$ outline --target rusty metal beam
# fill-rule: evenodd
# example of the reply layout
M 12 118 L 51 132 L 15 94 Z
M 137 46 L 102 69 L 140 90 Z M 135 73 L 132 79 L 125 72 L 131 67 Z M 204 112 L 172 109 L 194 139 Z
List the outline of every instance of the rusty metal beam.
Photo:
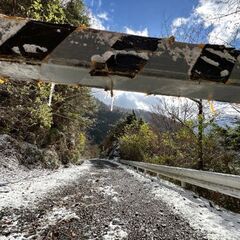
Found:
M 231 102 L 240 102 L 240 50 L 219 45 L 201 44 L 191 44 L 178 42 L 172 37 L 163 39 L 143 37 L 85 28 L 39 22 L 27 19 L 8 17 L 0 14 L 0 76 L 20 80 L 38 80 L 63 84 L 80 84 L 84 86 L 102 88 L 109 90 L 114 89 L 119 90 L 141 92 L 148 94 L 156 94 L 208 99 Z

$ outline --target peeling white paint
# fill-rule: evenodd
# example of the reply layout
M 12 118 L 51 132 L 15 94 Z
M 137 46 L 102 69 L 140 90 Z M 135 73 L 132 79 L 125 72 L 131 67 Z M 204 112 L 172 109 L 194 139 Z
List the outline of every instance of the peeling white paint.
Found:
M 219 65 L 219 63 L 205 56 L 203 56 L 200 58 L 211 65 L 218 67 Z
M 44 47 L 39 46 L 32 44 L 24 44 L 23 47 L 25 51 L 25 52 L 30 53 L 39 53 L 39 49 L 41 52 L 45 52 L 44 53 L 48 51 L 48 49 Z M 21 53 L 18 46 L 14 46 L 12 49 L 14 52 L 21 55 Z
M 229 71 L 227 70 L 223 70 L 224 71 L 221 71 L 220 75 L 222 76 L 220 77 L 225 77 L 229 75 Z
M 38 46 L 33 44 L 24 44 L 23 47 L 26 52 L 31 53 L 38 53 L 37 49 L 38 50 L 39 50 L 43 52 L 47 52 L 48 50 L 47 48 Z
M 166 48 L 166 40 L 162 39 L 161 39 L 158 44 L 158 49 L 161 50 L 166 50 L 167 46 Z
M 196 70 L 195 72 L 200 75 L 201 75 L 201 71 Z
M 13 47 L 12 50 L 17 54 L 21 54 L 19 48 L 20 47 Z
M 187 63 L 190 67 L 188 71 L 188 75 L 190 76 L 191 75 L 191 71 L 193 67 L 197 61 L 198 57 L 199 58 L 202 51 L 202 49 L 198 47 L 195 47 L 191 49 L 190 49 L 187 45 L 184 49 L 183 53 L 186 61 Z
M 158 43 L 158 47 L 157 51 L 154 52 L 154 55 L 159 56 L 160 56 L 165 52 L 166 48 L 165 44 L 166 44 L 164 40 L 165 39 L 161 39 L 161 41 L 160 39 Z
M 200 55 L 202 51 L 202 49 L 198 47 L 193 47 L 195 48 L 191 49 L 187 46 L 183 49 L 183 53 L 185 57 L 185 59 L 189 66 L 191 66 L 195 64 Z
M 104 63 L 113 55 L 114 55 L 114 52 L 112 51 L 109 51 L 105 52 L 102 56 L 98 55 L 94 55 L 91 57 L 91 61 L 93 62 Z
M 164 51 L 168 51 L 169 53 L 172 57 L 173 61 L 175 61 L 175 62 L 180 58 L 184 58 L 188 65 L 190 66 L 189 71 L 190 72 L 193 66 L 196 62 L 198 58 L 199 58 L 202 51 L 202 49 L 198 47 L 196 47 L 190 48 L 190 47 L 186 45 L 184 48 L 176 47 L 170 45 L 168 39 L 161 39 L 161 40 L 158 45 L 158 50 L 156 54 L 158 56 L 160 56 Z
M 11 37 L 17 33 L 21 28 L 25 26 L 28 21 L 29 20 L 19 19 L 18 18 L 12 19 L 7 17 L 1 14 L 0 15 L 0 33 L 1 31 L 0 38 L 0 45 L 1 45 Z
M 120 40 L 123 35 L 124 34 L 117 33 L 113 33 L 102 31 L 97 34 L 97 39 L 100 44 L 104 45 L 109 44 L 110 46 L 114 45 L 117 41 L 118 40 Z
M 170 53 L 173 58 L 174 62 L 175 61 L 180 58 L 184 58 L 188 65 L 191 67 L 195 64 L 200 55 L 202 51 L 202 49 L 195 47 L 191 49 L 187 46 L 185 48 L 181 48 L 177 47 L 172 49 L 168 49 Z
M 80 43 L 76 41 L 74 41 L 73 40 L 69 42 L 72 44 L 78 45 Z
M 104 63 L 113 55 L 121 54 L 124 55 L 128 55 L 137 56 L 143 59 L 148 60 L 149 60 L 149 56 L 147 52 L 143 52 L 129 51 L 121 50 L 123 51 L 109 51 L 105 52 L 102 56 L 100 55 L 94 55 L 91 57 L 91 61 L 93 62 Z
M 189 77 L 191 75 L 191 71 L 198 58 L 200 57 L 202 50 L 203 49 L 199 47 L 195 47 L 191 48 L 190 47 L 186 45 L 184 48 L 176 47 L 170 45 L 168 39 L 163 39 L 159 42 L 158 46 L 158 50 L 156 54 L 155 52 L 155 55 L 160 56 L 163 52 L 168 51 L 172 58 L 175 62 L 179 59 L 185 59 L 185 60 L 189 67 L 188 73 Z
M 234 58 L 231 54 L 230 55 L 226 49 L 222 52 L 223 51 L 218 51 L 211 48 L 206 48 L 207 51 L 212 53 L 233 63 L 237 62 L 236 61 L 235 56 Z
M 114 51 L 114 53 L 118 54 L 127 55 L 131 55 L 139 57 L 146 60 L 149 60 L 149 53 L 147 52 L 140 52 L 132 51 L 120 50 L 122 51 L 117 50 L 119 51 Z
M 147 52 L 143 52 L 129 51 L 117 51 L 117 53 L 126 54 L 128 54 L 140 57 L 141 58 L 147 60 L 149 60 L 149 53 Z

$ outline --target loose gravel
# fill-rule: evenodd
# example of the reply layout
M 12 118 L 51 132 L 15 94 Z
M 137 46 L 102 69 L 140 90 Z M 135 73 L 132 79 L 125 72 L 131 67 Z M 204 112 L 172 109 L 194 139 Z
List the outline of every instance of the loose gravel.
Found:
M 127 239 L 131 240 L 152 239 L 164 240 L 195 239 L 207 239 L 207 237 L 202 233 L 193 229 L 185 219 L 175 213 L 163 202 L 155 198 L 148 188 L 139 182 L 130 172 L 126 171 L 119 165 L 108 161 L 98 160 L 88 161 L 91 170 L 86 174 L 80 174 L 78 179 L 70 184 L 55 191 L 47 194 L 47 196 L 33 207 L 5 207 L 0 210 L 0 240 L 13 239 L 19 239 L 23 240 L 32 239 L 37 239 L 46 240 L 51 239 L 66 240 L 93 239 L 114 240 Z

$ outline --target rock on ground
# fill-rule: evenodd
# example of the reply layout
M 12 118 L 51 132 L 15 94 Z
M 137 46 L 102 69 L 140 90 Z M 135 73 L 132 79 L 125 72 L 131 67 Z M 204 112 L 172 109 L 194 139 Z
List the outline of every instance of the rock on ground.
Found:
M 24 142 L 19 142 L 14 139 L 8 135 L 4 134 L 5 135 L 0 135 L 0 182 L 11 183 L 16 182 L 22 180 L 26 178 L 30 175 L 40 176 L 44 168 L 49 168 L 53 169 L 59 166 L 59 160 L 57 154 L 54 150 L 44 149 L 39 149 L 34 145 Z

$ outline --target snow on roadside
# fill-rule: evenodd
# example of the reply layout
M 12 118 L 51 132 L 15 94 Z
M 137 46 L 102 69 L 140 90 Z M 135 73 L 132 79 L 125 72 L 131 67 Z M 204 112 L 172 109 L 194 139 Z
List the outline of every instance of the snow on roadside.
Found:
M 68 168 L 61 168 L 50 174 L 24 180 L 16 183 L 8 184 L 9 192 L 0 193 L 0 209 L 6 207 L 20 208 L 21 207 L 29 207 L 33 206 L 47 195 L 47 193 L 56 192 L 58 188 L 66 186 L 71 183 L 75 182 L 79 177 L 80 175 L 88 173 L 90 169 L 91 165 L 87 160 L 80 166 L 72 166 Z
M 104 235 L 103 236 L 103 240 L 116 240 L 114 239 L 118 240 L 127 239 L 128 234 L 127 232 L 123 230 L 121 226 L 116 223 L 120 221 L 117 219 L 113 219 L 115 220 L 111 221 L 108 227 L 108 230 L 106 234 Z
M 137 179 L 150 188 L 152 193 L 154 197 L 163 201 L 169 206 L 172 211 L 186 219 L 189 223 L 191 227 L 206 234 L 208 239 L 215 240 L 240 240 L 240 214 L 234 213 L 222 208 L 214 208 L 209 205 L 209 200 L 201 197 L 197 198 L 193 192 L 184 189 L 176 185 L 164 180 L 151 177 L 145 176 L 121 164 L 121 167 L 131 174 Z
M 54 207 L 52 210 L 38 220 L 37 228 L 35 229 L 36 231 L 36 235 L 32 235 L 28 237 L 30 229 L 24 228 L 28 230 L 23 232 L 19 233 L 18 226 L 18 216 L 13 216 L 13 220 L 12 218 L 11 224 L 7 223 L 8 231 L 13 233 L 6 238 L 0 236 L 0 240 L 9 239 L 7 240 L 19 239 L 23 240 L 32 239 L 36 237 L 39 237 L 45 230 L 49 228 L 49 226 L 54 226 L 59 223 L 64 222 L 66 222 L 74 219 L 79 221 L 79 217 L 70 209 L 66 209 L 65 207 L 57 208 L 59 207 Z
M 104 196 L 111 196 L 114 201 L 117 202 L 119 201 L 118 196 L 117 198 L 118 194 L 115 190 L 114 190 L 112 186 L 106 186 L 102 187 L 99 187 L 98 190 L 102 193 L 103 193 Z

